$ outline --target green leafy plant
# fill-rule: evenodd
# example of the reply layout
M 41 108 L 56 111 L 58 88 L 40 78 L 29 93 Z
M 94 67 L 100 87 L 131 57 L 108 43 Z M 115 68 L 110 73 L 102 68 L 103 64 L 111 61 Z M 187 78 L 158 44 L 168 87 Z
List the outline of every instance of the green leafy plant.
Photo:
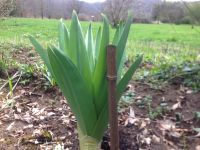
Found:
M 51 73 L 50 73 L 45 65 L 39 65 L 41 66 L 37 68 L 41 70 L 42 70 L 43 76 L 47 79 L 48 83 L 45 83 L 46 86 L 51 87 L 56 85 L 56 82 Z
M 11 98 L 12 99 L 7 99 L 4 101 L 3 102 L 2 106 L 0 108 L 0 112 L 7 108 L 13 108 L 15 106 L 16 102 L 15 100 Z
M 80 148 L 82 150 L 94 150 L 98 148 L 105 130 L 106 130 L 108 122 L 108 85 L 106 75 L 106 48 L 109 43 L 109 23 L 106 17 L 103 14 L 103 30 L 100 26 L 95 39 L 93 35 L 91 23 L 89 26 L 86 35 L 84 36 L 82 29 L 77 16 L 73 11 L 70 29 L 68 30 L 61 19 L 59 26 L 59 46 L 48 46 L 46 51 L 32 36 L 30 40 L 45 63 L 49 71 L 55 79 L 58 85 L 67 99 L 72 111 L 77 119 Z M 119 100 L 132 76 L 138 67 L 142 60 L 142 56 L 139 56 L 127 72 L 126 72 L 122 78 L 122 72 L 124 61 L 124 51 L 132 20 L 130 15 L 124 25 L 120 25 L 116 31 L 112 44 L 116 45 L 117 49 L 116 63 L 118 72 L 117 73 L 118 77 L 117 84 L 117 100 Z

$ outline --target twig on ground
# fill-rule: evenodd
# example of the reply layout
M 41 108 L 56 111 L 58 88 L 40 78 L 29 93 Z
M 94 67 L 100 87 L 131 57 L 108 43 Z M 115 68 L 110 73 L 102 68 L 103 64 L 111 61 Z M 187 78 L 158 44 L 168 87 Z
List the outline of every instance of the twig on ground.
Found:
M 22 75 L 22 73 L 21 71 L 19 77 L 17 81 L 11 90 L 7 95 L 6 97 L 8 98 L 9 94 L 10 96 L 12 92 L 13 92 L 20 80 Z
M 18 75 L 19 71 L 18 71 L 11 77 L 11 81 L 12 80 L 18 77 L 19 76 L 21 75 Z M 5 80 L 7 81 L 0 87 L 0 92 L 9 82 L 9 80 Z

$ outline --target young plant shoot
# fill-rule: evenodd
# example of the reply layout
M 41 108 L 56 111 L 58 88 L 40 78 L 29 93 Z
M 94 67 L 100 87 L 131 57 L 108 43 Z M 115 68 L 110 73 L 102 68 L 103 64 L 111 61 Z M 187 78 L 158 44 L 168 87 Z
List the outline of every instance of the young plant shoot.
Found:
M 76 118 L 78 126 L 78 131 L 81 150 L 94 150 L 99 148 L 103 134 L 107 127 L 108 121 L 108 85 L 106 75 L 106 48 L 110 41 L 109 38 L 110 31 L 109 30 L 109 23 L 106 17 L 102 14 L 103 20 L 102 30 L 100 27 L 95 38 L 93 36 L 92 27 L 90 23 L 86 35 L 83 34 L 82 28 L 75 12 L 73 11 L 71 25 L 69 30 L 61 20 L 59 24 L 59 46 L 49 46 L 45 49 L 31 36 L 30 40 L 41 57 L 66 98 L 70 107 Z M 117 49 L 116 63 L 117 71 L 117 100 L 119 100 L 132 76 L 138 67 L 142 60 L 142 56 L 139 56 L 126 73 L 122 77 L 122 70 L 124 62 L 125 48 L 131 24 L 132 20 L 130 15 L 124 25 L 120 25 L 116 31 L 112 44 L 116 45 Z

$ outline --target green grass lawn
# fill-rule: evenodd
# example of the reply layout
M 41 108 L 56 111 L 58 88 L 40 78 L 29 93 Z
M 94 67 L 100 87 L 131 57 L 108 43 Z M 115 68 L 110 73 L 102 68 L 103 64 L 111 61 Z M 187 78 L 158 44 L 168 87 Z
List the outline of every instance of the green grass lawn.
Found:
M 169 57 L 174 57 L 172 56 L 179 57 L 176 55 L 190 55 L 190 58 L 194 58 L 198 53 L 199 55 L 200 47 L 200 31 L 200 27 L 196 26 L 193 28 L 189 25 L 182 25 L 160 24 L 133 24 L 129 35 L 128 44 L 127 48 L 128 48 L 130 58 L 137 53 L 142 53 L 146 54 L 145 57 L 152 58 L 157 55 L 169 54 Z M 18 45 L 27 43 L 26 44 L 30 45 L 27 35 L 31 34 L 41 41 L 45 43 L 56 43 L 57 38 L 57 34 L 58 20 L 38 19 L 16 18 L 11 18 L 13 19 L 0 20 L 0 43 L 10 43 Z M 99 23 L 93 23 L 93 28 L 96 32 L 101 24 Z M 86 32 L 88 22 L 82 22 L 83 27 Z M 66 21 L 68 27 L 71 21 Z M 114 29 L 113 28 L 111 33 L 114 33 Z M 114 35 L 112 34 L 111 37 Z
M 153 65 L 150 71 L 145 68 L 138 73 L 140 77 L 148 73 L 153 74 L 160 72 L 164 69 L 170 66 L 178 66 L 183 64 L 187 62 L 191 63 L 200 61 L 200 26 L 195 26 L 193 29 L 191 25 L 183 25 L 161 24 L 132 24 L 127 45 L 128 58 L 130 62 L 134 61 L 137 54 L 144 54 L 144 61 Z M 57 34 L 58 24 L 59 20 L 51 19 L 52 20 L 44 19 L 45 20 L 39 19 L 17 18 L 11 18 L 4 20 L 0 20 L 0 52 L 4 51 L 8 52 L 14 49 L 18 49 L 20 47 L 30 47 L 30 43 L 27 37 L 30 34 L 34 36 L 41 42 L 46 45 L 48 43 L 55 44 L 57 39 Z M 95 32 L 96 33 L 101 23 L 92 23 L 92 26 Z M 89 22 L 81 22 L 84 31 L 86 31 Z M 70 21 L 66 21 L 66 25 L 69 26 L 70 25 Z M 114 29 L 111 29 L 112 31 L 111 37 L 113 37 Z
M 159 24 L 133 24 L 131 28 L 129 39 L 132 42 L 138 41 L 147 42 L 166 42 L 171 43 L 186 44 L 199 47 L 200 45 L 200 34 L 196 30 L 200 31 L 200 27 L 198 27 L 192 28 L 191 25 L 181 25 Z M 31 34 L 34 35 L 43 40 L 50 40 L 55 39 L 57 34 L 57 30 L 58 20 L 53 20 L 43 19 L 45 20 L 37 19 L 11 18 L 13 19 L 1 20 L 0 23 L 0 41 L 15 40 L 24 40 L 27 34 Z M 93 23 L 93 29 L 97 31 L 97 30 L 100 25 L 100 23 Z M 82 22 L 82 24 L 85 30 L 86 30 L 88 23 L 89 22 Z M 70 21 L 67 21 L 66 24 L 69 25 Z

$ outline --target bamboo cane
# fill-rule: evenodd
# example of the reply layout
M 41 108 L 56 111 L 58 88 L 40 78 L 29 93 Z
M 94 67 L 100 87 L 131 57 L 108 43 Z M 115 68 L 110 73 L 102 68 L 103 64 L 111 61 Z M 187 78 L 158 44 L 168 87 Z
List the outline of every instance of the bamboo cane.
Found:
M 117 79 L 116 64 L 116 48 L 114 45 L 110 45 L 108 46 L 107 47 L 107 70 L 108 86 L 108 90 L 109 108 L 109 120 L 110 128 L 111 150 L 118 150 L 119 148 L 119 143 L 118 126 L 118 114 L 117 109 L 116 92 L 116 83 Z

